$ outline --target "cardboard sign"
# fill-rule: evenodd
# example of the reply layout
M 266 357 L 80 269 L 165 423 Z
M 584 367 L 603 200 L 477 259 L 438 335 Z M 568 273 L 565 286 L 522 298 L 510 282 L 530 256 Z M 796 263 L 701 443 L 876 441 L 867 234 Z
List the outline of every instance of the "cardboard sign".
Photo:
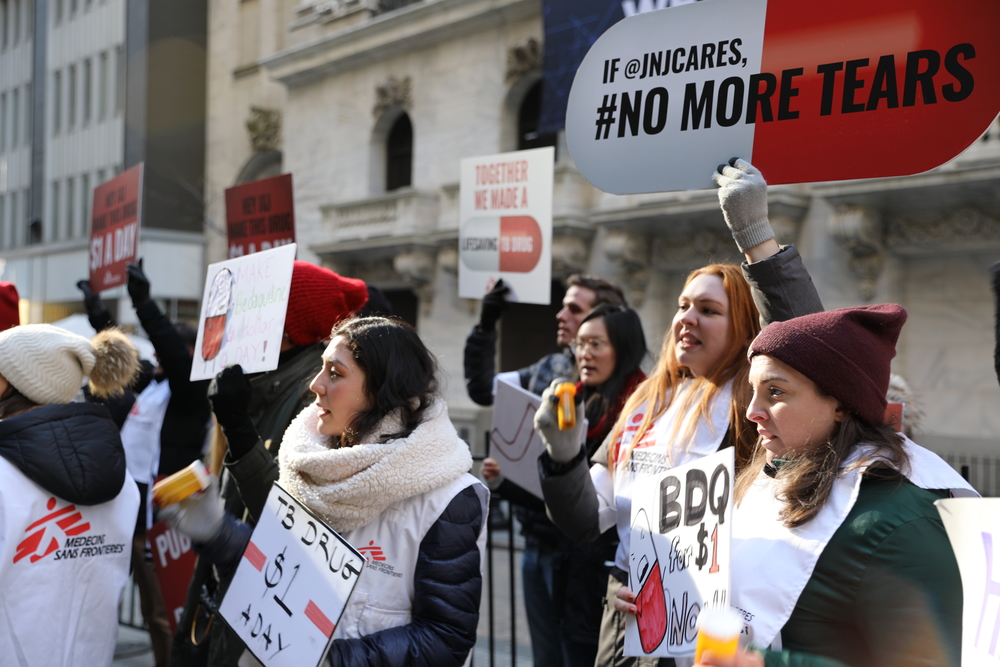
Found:
M 504 476 L 539 498 L 543 497 L 538 470 L 538 458 L 545 450 L 545 446 L 534 428 L 533 420 L 540 403 L 541 397 L 519 387 L 502 380 L 498 383 L 494 400 L 493 424 L 490 433 L 490 446 L 489 455 L 497 461 Z M 587 424 L 585 419 L 581 438 L 586 439 Z M 578 415 L 578 419 L 583 419 L 583 415 Z
M 461 163 L 459 257 L 459 292 L 461 297 L 478 299 L 491 290 L 500 277 L 511 289 L 509 300 L 528 303 L 549 304 L 551 300 L 551 251 L 554 148 L 547 147 L 510 153 L 465 159 Z
M 963 592 L 962 667 L 981 667 L 1000 666 L 1000 570 L 1000 498 L 951 498 L 934 502 L 940 513 L 960 569 Z
M 295 242 L 294 206 L 292 174 L 285 174 L 279 176 L 245 183 L 226 189 L 225 195 L 228 253 L 230 259 L 277 247 Z
M 348 600 L 356 585 L 365 563 L 364 557 L 313 513 L 278 485 L 274 484 L 233 579 L 218 611 L 257 659 L 266 667 L 319 665 L 323 661 Z
M 135 262 L 138 255 L 139 231 L 141 220 L 142 188 L 144 163 L 140 163 L 97 187 L 93 191 L 89 261 L 89 283 L 94 292 L 99 292 L 127 283 L 126 264 Z
M 656 477 L 644 478 L 633 486 L 629 567 L 629 584 L 636 597 L 637 616 L 626 617 L 625 656 L 693 656 L 695 652 L 698 616 L 704 608 L 728 609 L 730 582 L 731 535 L 734 477 L 734 455 L 731 447 L 691 463 L 671 469 Z
M 212 378 L 226 366 L 239 363 L 247 374 L 277 369 L 296 248 L 296 244 L 292 244 L 270 250 L 213 264 L 208 267 L 191 376 L 192 381 Z
M 589 51 L 576 74 L 568 103 L 566 126 L 568 146 L 578 168 L 591 183 L 605 191 L 619 194 L 709 188 L 713 169 L 737 155 L 757 166 L 770 184 L 809 182 L 907 175 L 929 170 L 956 156 L 982 134 L 1000 110 L 1000 43 L 993 34 L 1000 23 L 1000 4 L 993 0 L 966 0 L 957 4 L 931 0 L 843 0 L 834 5 L 793 0 L 712 0 L 631 16 L 608 29 Z
M 148 529 L 146 535 L 153 557 L 153 561 L 172 632 L 176 632 L 185 605 L 187 589 L 194 571 L 196 556 L 192 549 L 192 544 L 188 537 L 174 530 L 164 521 L 159 521 Z

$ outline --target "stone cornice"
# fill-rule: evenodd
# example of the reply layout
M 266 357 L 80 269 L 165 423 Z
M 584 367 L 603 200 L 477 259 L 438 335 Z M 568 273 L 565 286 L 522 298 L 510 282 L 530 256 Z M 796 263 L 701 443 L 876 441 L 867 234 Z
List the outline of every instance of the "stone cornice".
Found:
M 538 0 L 427 0 L 394 11 L 376 16 L 369 20 L 315 40 L 290 48 L 260 60 L 260 64 L 269 71 L 272 77 L 290 87 L 301 86 L 317 79 L 408 53 L 461 35 L 465 35 L 508 22 L 540 16 Z

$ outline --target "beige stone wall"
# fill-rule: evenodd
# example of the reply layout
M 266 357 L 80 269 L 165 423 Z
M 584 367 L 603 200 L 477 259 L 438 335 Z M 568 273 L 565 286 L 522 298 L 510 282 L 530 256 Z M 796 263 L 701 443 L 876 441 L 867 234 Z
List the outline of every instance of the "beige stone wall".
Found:
M 478 315 L 478 304 L 457 297 L 457 191 L 461 158 L 512 149 L 514 111 L 535 72 L 507 78 L 508 50 L 543 36 L 538 3 L 521 0 L 426 0 L 383 15 L 364 2 L 291 3 L 258 0 L 260 15 L 284 16 L 284 29 L 261 43 L 256 63 L 239 63 L 240 8 L 247 4 L 212 0 L 211 13 L 208 167 L 209 215 L 221 229 L 224 218 L 222 196 L 253 155 L 244 123 L 253 104 L 281 112 L 283 171 L 294 173 L 299 256 L 369 280 L 382 288 L 411 288 L 420 298 L 419 333 L 440 358 L 446 397 L 456 423 L 478 441 L 491 416 L 467 399 L 462 378 L 462 344 Z M 988 266 L 1000 257 L 1000 125 L 961 158 L 930 174 L 887 180 L 775 187 L 770 196 L 772 218 L 781 241 L 798 243 L 827 308 L 896 300 L 911 311 L 893 368 L 909 380 L 926 413 L 923 441 L 941 451 L 990 454 L 1000 435 L 1000 390 L 992 369 L 993 338 Z M 652 351 L 658 350 L 687 270 L 711 261 L 740 261 L 711 190 L 620 197 L 599 192 L 581 178 L 562 144 L 556 169 L 554 276 L 585 270 L 621 280 L 642 317 Z M 413 186 L 386 195 L 381 173 L 384 135 L 399 106 L 410 115 L 414 130 Z M 395 110 L 375 112 L 380 89 L 398 104 Z M 209 258 L 222 259 L 225 244 L 210 234 Z

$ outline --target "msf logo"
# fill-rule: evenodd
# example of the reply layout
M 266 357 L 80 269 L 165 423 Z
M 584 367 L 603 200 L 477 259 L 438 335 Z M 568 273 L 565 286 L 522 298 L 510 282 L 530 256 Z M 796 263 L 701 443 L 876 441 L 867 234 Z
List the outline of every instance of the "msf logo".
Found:
M 84 521 L 81 513 L 77 511 L 75 505 L 71 504 L 60 509 L 56 510 L 57 503 L 56 498 L 52 497 L 47 502 L 47 508 L 50 513 L 31 524 L 25 530 L 29 535 L 17 545 L 13 563 L 17 563 L 24 558 L 30 556 L 30 562 L 34 563 L 49 555 L 58 548 L 59 542 L 52 533 L 61 533 L 67 537 L 73 537 L 90 530 L 90 523 Z M 47 545 L 44 544 L 47 535 L 49 539 Z
M 360 548 L 358 551 L 362 554 L 368 562 L 377 561 L 385 561 L 386 558 L 381 547 L 374 545 L 374 541 L 370 541 L 368 546 Z

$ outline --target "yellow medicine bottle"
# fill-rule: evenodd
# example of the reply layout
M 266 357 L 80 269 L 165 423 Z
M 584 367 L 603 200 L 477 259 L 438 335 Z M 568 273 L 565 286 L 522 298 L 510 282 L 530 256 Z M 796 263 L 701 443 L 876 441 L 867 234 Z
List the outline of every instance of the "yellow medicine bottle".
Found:
M 558 426 L 560 430 L 568 430 L 574 428 L 576 423 L 575 397 L 576 391 L 575 384 L 568 382 L 558 384 L 554 392 L 559 398 L 557 414 L 558 414 Z

